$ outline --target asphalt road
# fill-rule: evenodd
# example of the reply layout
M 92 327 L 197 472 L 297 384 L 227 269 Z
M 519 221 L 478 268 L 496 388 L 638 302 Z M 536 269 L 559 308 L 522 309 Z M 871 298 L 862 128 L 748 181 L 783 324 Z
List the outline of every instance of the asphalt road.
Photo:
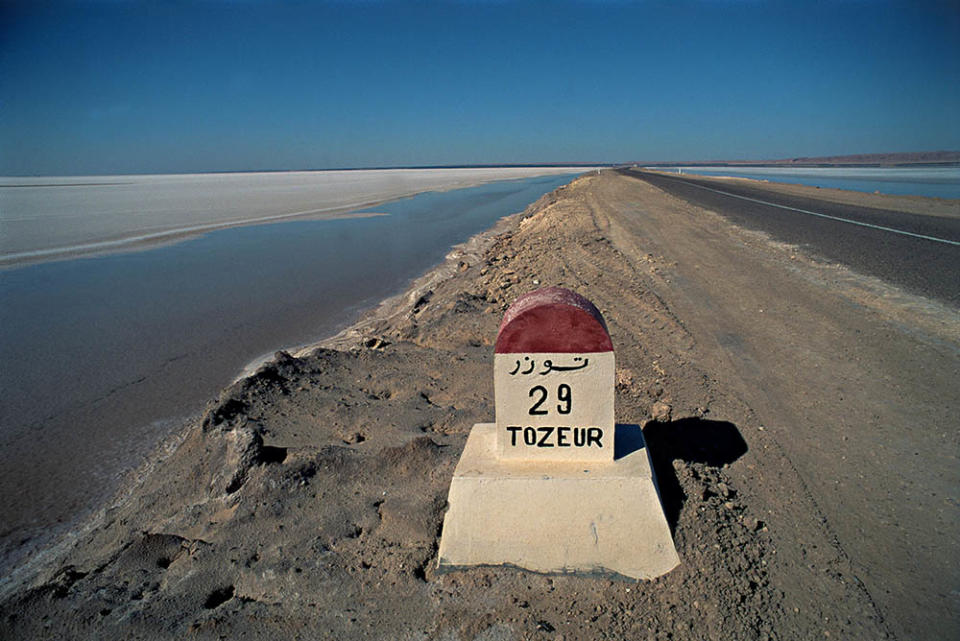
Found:
M 717 212 L 742 227 L 767 232 L 777 240 L 802 246 L 831 261 L 847 265 L 859 272 L 880 278 L 914 293 L 960 307 L 960 218 L 950 218 L 855 206 L 783 194 L 761 187 L 727 184 L 687 177 L 677 177 L 626 169 L 619 172 L 647 182 L 673 195 L 696 205 Z

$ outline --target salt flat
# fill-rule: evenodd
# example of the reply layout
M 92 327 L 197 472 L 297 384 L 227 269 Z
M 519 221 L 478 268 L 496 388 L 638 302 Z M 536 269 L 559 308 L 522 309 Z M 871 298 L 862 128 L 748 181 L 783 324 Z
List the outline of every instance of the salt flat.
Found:
M 340 215 L 353 209 L 426 191 L 454 189 L 493 181 L 584 171 L 590 168 L 548 167 L 409 169 L 111 176 L 59 177 L 0 177 L 0 264 L 12 264 L 124 249 L 137 245 L 155 244 L 220 228 L 297 218 L 323 218 Z

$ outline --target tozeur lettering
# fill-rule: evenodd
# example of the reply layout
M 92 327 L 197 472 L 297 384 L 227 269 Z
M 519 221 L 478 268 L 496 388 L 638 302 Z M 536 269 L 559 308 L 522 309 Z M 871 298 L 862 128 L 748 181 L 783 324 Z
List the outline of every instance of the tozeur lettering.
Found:
M 506 429 L 510 436 L 510 446 L 515 447 L 521 444 L 532 447 L 544 448 L 561 447 L 592 447 L 603 448 L 604 429 L 597 427 L 543 426 L 539 427 L 525 426 L 507 426 Z

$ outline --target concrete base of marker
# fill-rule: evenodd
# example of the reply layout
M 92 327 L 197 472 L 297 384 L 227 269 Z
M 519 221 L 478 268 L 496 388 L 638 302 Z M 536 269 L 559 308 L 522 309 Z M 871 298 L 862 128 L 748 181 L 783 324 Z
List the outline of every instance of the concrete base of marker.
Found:
M 502 461 L 496 457 L 496 424 L 478 424 L 473 427 L 451 483 L 439 551 L 438 567 L 445 569 L 483 565 L 509 565 L 545 573 L 614 573 L 635 579 L 652 579 L 668 572 L 680 563 L 662 507 L 649 457 L 639 426 L 617 424 L 615 437 L 616 459 L 610 462 L 595 463 Z

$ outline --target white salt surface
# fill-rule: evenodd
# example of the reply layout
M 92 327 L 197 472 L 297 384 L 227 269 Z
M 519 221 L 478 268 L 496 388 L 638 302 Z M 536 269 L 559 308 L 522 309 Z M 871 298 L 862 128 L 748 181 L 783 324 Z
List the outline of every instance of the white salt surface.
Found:
M 299 217 L 322 218 L 426 191 L 447 190 L 489 182 L 590 170 L 592 168 L 548 167 L 514 167 L 506 168 L 413 169 L 243 173 L 70 177 L 0 177 L 0 265 L 60 258 L 64 256 L 127 249 L 134 245 L 158 243 L 223 227 L 270 222 Z

